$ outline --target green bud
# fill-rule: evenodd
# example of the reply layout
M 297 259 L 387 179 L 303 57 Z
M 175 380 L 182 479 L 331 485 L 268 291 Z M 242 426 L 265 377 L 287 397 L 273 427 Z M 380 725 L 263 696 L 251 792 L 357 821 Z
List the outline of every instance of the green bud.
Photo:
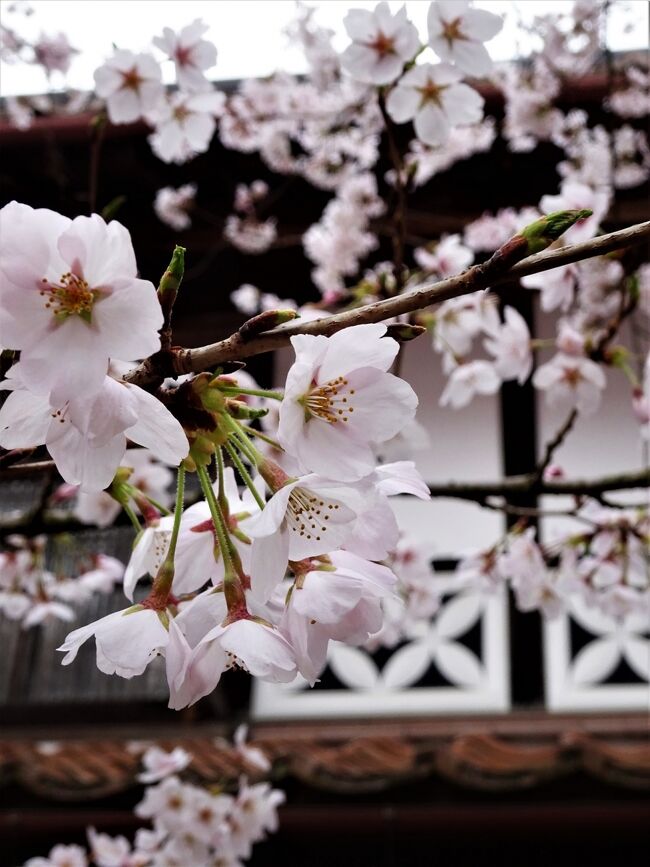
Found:
M 227 410 L 233 418 L 244 420 L 249 420 L 261 418 L 268 414 L 268 409 L 260 408 L 252 408 L 242 401 L 231 399 L 227 399 L 226 404 Z
M 527 241 L 529 255 L 540 252 L 545 249 L 560 237 L 577 222 L 591 216 L 593 212 L 589 209 L 569 210 L 555 212 L 546 215 L 525 227 L 518 235 Z
M 159 283 L 158 292 L 161 303 L 165 302 L 162 306 L 171 308 L 173 304 L 184 275 L 184 260 L 186 248 L 177 245 L 174 250 L 171 260 Z

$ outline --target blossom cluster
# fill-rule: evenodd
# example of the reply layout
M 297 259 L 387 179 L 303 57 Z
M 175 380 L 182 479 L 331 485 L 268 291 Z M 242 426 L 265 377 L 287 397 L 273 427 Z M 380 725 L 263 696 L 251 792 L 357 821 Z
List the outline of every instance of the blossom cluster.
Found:
M 647 612 L 650 601 L 650 581 L 648 571 L 648 546 L 650 538 L 650 524 L 647 510 L 604 507 L 595 500 L 587 500 L 576 513 L 571 532 L 564 531 L 552 540 L 540 542 L 534 527 L 516 526 L 499 545 L 467 557 L 459 564 L 457 572 L 459 580 L 468 581 L 482 591 L 491 591 L 506 582 L 511 586 L 521 611 L 540 610 L 547 616 L 553 617 L 566 610 L 572 597 L 579 597 L 589 605 L 614 618 L 624 618 L 627 614 Z
M 50 618 L 71 622 L 77 616 L 74 608 L 97 593 L 109 594 L 123 578 L 124 566 L 119 560 L 105 554 L 93 554 L 87 557 L 85 565 L 75 578 L 52 571 L 46 567 L 47 537 L 41 535 L 29 538 L 16 534 L 10 534 L 6 539 L 6 550 L 0 552 L 0 611 L 7 619 L 20 622 L 24 629 L 39 625 Z
M 161 867 L 165 865 L 191 865 L 195 867 L 240 867 L 252 856 L 253 846 L 278 829 L 277 809 L 285 800 L 284 794 L 266 782 L 250 783 L 243 775 L 235 792 L 211 789 L 182 780 L 179 775 L 191 764 L 192 756 L 180 747 L 168 753 L 157 747 L 150 747 L 143 755 L 144 772 L 139 776 L 140 781 L 147 783 L 143 798 L 135 808 L 135 815 L 153 826 L 138 828 L 133 843 L 123 836 L 111 836 L 91 828 L 87 831 L 88 849 L 77 845 L 55 845 L 47 857 L 30 858 L 23 867 L 119 867 Z M 243 746 L 244 759 L 250 756 L 264 763 L 263 770 L 268 770 L 268 759 L 256 748 Z
M 283 394 L 241 385 L 239 374 L 213 377 L 203 374 L 168 388 L 167 401 L 171 407 L 190 400 L 211 422 L 187 431 L 191 445 L 185 465 L 197 472 L 205 498 L 183 510 L 182 491 L 173 516 L 147 515 L 124 575 L 124 592 L 131 602 L 140 580 L 149 574 L 154 580 L 150 594 L 142 601 L 71 633 L 60 649 L 65 652 L 64 665 L 73 661 L 82 643 L 95 636 L 98 668 L 127 678 L 142 673 L 155 656 L 164 655 L 172 708 L 183 708 L 215 689 L 224 671 L 236 665 L 263 679 L 288 683 L 299 672 L 312 684 L 326 664 L 327 645 L 333 639 L 360 645 L 383 626 L 382 600 L 397 598 L 395 574 L 382 562 L 397 545 L 400 531 L 387 498 L 404 492 L 426 499 L 429 493 L 411 461 L 377 465 L 375 451 L 413 419 L 418 400 L 408 383 L 387 372 L 398 350 L 397 341 L 385 336 L 385 325 L 358 325 L 328 337 L 292 337 L 296 360 L 289 372 Z M 251 426 L 271 400 L 279 401 L 277 440 Z M 254 444 L 260 434 L 265 445 L 283 453 L 282 467 Z M 211 484 L 206 469 L 217 457 L 217 481 Z M 241 495 L 234 471 L 246 487 Z

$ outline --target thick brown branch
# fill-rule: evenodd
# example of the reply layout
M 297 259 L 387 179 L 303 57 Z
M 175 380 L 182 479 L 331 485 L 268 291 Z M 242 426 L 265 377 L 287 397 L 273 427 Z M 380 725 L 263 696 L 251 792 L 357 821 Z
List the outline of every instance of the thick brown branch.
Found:
M 587 495 L 596 496 L 608 492 L 650 487 L 650 468 L 636 471 L 599 477 L 591 479 L 564 479 L 549 481 L 538 480 L 534 473 L 507 477 L 501 481 L 485 482 L 451 482 L 430 484 L 429 489 L 432 497 L 444 497 L 469 500 L 481 502 L 490 497 L 506 497 L 510 495 L 534 491 L 537 495 Z M 0 479 L 18 478 L 38 474 L 55 469 L 54 461 L 48 460 L 0 467 Z
M 125 379 L 129 382 L 145 387 L 165 375 L 175 375 L 212 369 L 223 362 L 237 360 L 275 350 L 288 344 L 290 337 L 297 334 L 319 334 L 330 335 L 346 327 L 371 322 L 379 322 L 494 285 L 627 247 L 639 244 L 650 237 L 650 221 L 598 237 L 582 243 L 530 256 L 504 272 L 498 273 L 481 265 L 474 266 L 462 274 L 436 283 L 426 283 L 408 293 L 310 322 L 292 324 L 274 329 L 247 343 L 243 342 L 238 334 L 213 344 L 193 349 L 183 349 L 164 359 L 171 362 L 171 368 L 157 371 L 148 359 Z
M 650 487 L 650 469 L 647 468 L 633 472 L 612 475 L 591 479 L 561 479 L 549 481 L 539 480 L 535 473 L 508 477 L 500 482 L 464 483 L 452 482 L 428 485 L 432 497 L 448 497 L 483 502 L 487 497 L 504 496 L 532 492 L 541 495 L 577 495 L 596 496 L 605 492 Z

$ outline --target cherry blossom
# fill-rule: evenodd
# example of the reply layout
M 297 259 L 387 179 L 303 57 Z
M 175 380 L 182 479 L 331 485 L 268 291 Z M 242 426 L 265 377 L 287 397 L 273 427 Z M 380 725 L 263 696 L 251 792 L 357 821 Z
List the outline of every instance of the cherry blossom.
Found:
M 158 747 L 152 746 L 143 754 L 144 771 L 138 775 L 138 781 L 148 784 L 158 782 L 168 776 L 183 771 L 190 763 L 193 757 L 187 751 L 180 747 L 174 748 L 170 753 Z
M 164 187 L 157 191 L 154 203 L 154 209 L 160 220 L 175 229 L 181 231 L 189 228 L 191 224 L 190 212 L 192 208 L 197 190 L 197 184 L 189 183 L 175 189 L 171 187 Z
M 526 381 L 532 369 L 533 363 L 531 347 L 531 338 L 527 323 L 518 311 L 512 307 L 506 306 L 504 310 L 505 322 L 484 341 L 486 349 L 494 358 L 494 367 L 502 380 L 516 379 L 521 384 Z
M 253 540 L 251 571 L 251 585 L 254 596 L 264 600 L 268 599 L 276 585 L 284 576 L 288 560 L 298 560 L 326 553 L 343 545 L 352 532 L 356 512 L 345 503 L 352 502 L 360 511 L 361 505 L 358 495 L 340 483 L 310 474 L 284 483 L 266 504 L 262 512 L 248 522 L 247 533 Z
M 143 530 L 137 539 L 131 556 L 124 573 L 124 594 L 132 602 L 135 586 L 140 578 L 148 574 L 152 576 L 156 575 L 166 556 L 170 540 L 173 523 L 173 517 L 165 516 Z
M 462 244 L 461 235 L 448 235 L 443 237 L 433 250 L 426 248 L 419 248 L 414 251 L 415 262 L 427 272 L 434 273 L 440 280 L 461 273 L 473 262 L 474 254 L 472 250 Z
M 483 43 L 497 35 L 503 26 L 503 20 L 498 16 L 485 10 L 472 8 L 470 3 L 465 0 L 436 0 L 430 4 L 427 18 L 429 38 L 429 44 L 441 60 L 453 63 L 468 75 L 481 76 L 491 71 L 493 63 Z
M 223 624 L 219 624 L 208 631 L 199 644 L 197 650 L 219 648 L 223 665 L 218 665 L 212 656 L 213 674 L 217 680 L 224 669 L 236 666 L 242 668 L 257 677 L 278 682 L 289 682 L 294 679 L 296 671 L 295 659 L 291 646 L 277 629 L 265 623 L 259 622 L 247 615 Z
M 262 221 L 252 218 L 245 218 L 235 215 L 231 215 L 227 218 L 224 230 L 224 237 L 235 247 L 243 252 L 250 254 L 260 254 L 267 251 L 276 239 L 277 235 L 276 221 L 272 218 Z
M 175 64 L 177 81 L 180 88 L 189 91 L 201 91 L 206 89 L 207 83 L 205 76 L 205 71 L 215 65 L 218 51 L 212 42 L 201 38 L 210 28 L 199 19 L 195 19 L 191 24 L 184 27 L 177 33 L 167 27 L 163 28 L 163 36 L 153 38 L 153 44 L 166 54 Z
M 137 863 L 129 857 L 131 853 L 131 846 L 128 840 L 122 836 L 113 838 L 103 833 L 97 833 L 95 829 L 91 827 L 87 829 L 88 841 L 92 856 L 98 867 L 136 867 Z
M 247 766 L 251 767 L 259 772 L 266 773 L 271 769 L 271 763 L 265 754 L 262 750 L 247 743 L 248 727 L 246 724 L 241 724 L 235 731 L 233 737 L 233 743 L 238 753 Z
M 459 366 L 454 369 L 440 398 L 440 406 L 450 405 L 456 409 L 462 408 L 470 403 L 475 394 L 494 394 L 500 388 L 501 380 L 494 365 L 486 361 L 476 360 Z
M 282 445 L 299 459 L 303 466 L 330 478 L 353 481 L 366 475 L 373 469 L 374 459 L 371 444 L 383 442 L 393 437 L 414 415 L 418 399 L 408 384 L 387 372 L 398 350 L 398 344 L 390 338 L 385 338 L 386 326 L 369 324 L 343 330 L 329 338 L 301 335 L 291 339 L 297 358 L 288 375 L 284 399 L 281 404 L 278 436 Z
M 0 230 L 2 234 L 0 269 L 3 279 L 0 295 L 3 311 L 0 321 L 0 344 L 21 350 L 21 374 L 26 386 L 40 393 L 51 392 L 55 404 L 99 391 L 107 372 L 109 356 L 129 360 L 146 357 L 160 348 L 158 329 L 162 326 L 163 318 L 154 285 L 139 278 L 129 231 L 116 221 L 106 224 L 99 215 L 69 219 L 46 209 L 35 209 L 12 201 L 0 211 Z M 137 321 L 137 328 L 125 328 L 123 323 Z
M 183 164 L 198 154 L 207 151 L 216 128 L 216 119 L 222 112 L 225 99 L 223 93 L 215 91 L 196 93 L 186 93 L 178 91 L 159 101 L 147 115 L 148 121 L 155 126 L 155 132 L 148 138 L 153 151 L 163 162 Z
M 136 54 L 127 50 L 117 50 L 112 57 L 107 60 L 105 64 L 96 69 L 94 75 L 97 95 L 105 100 L 109 119 L 114 124 L 132 123 L 145 116 L 156 106 L 163 96 L 164 90 L 161 81 L 161 70 L 153 56 L 147 53 Z
M 546 392 L 546 401 L 550 406 L 566 409 L 575 408 L 583 414 L 592 414 L 597 408 L 600 402 L 602 392 L 606 384 L 606 377 L 601 367 L 590 359 L 558 353 L 548 362 L 537 369 L 533 376 L 533 386 Z
M 82 847 L 75 845 L 59 845 L 53 847 L 47 858 L 38 857 L 29 859 L 23 867 L 88 867 L 88 862 L 85 851 Z
M 78 629 L 70 633 L 58 650 L 65 653 L 62 664 L 67 665 L 73 662 L 81 646 L 90 638 L 94 636 L 96 641 L 96 662 L 98 669 L 106 674 L 114 674 L 127 678 L 142 674 L 153 659 L 164 650 L 168 640 L 168 632 L 163 622 L 165 612 L 137 605 L 131 608 L 112 613 L 101 619 Z
M 425 63 L 414 67 L 407 71 L 389 95 L 386 104 L 389 115 L 397 124 L 413 120 L 415 132 L 419 139 L 426 144 L 436 146 L 446 143 L 452 126 L 477 123 L 481 120 L 483 111 L 483 98 L 468 85 L 461 83 L 463 74 L 447 63 L 433 64 Z
M 536 274 L 523 277 L 521 281 L 523 285 L 529 288 L 536 288 L 541 290 L 541 306 L 543 311 L 551 311 L 557 308 L 566 311 L 571 305 L 574 299 L 578 274 L 577 267 L 571 264 Z
M 61 72 L 64 76 L 68 72 L 72 59 L 79 51 L 71 45 L 65 33 L 59 33 L 55 36 L 41 35 L 33 45 L 34 57 L 35 62 L 43 67 L 48 77 L 55 71 Z
M 179 423 L 156 397 L 135 386 L 118 382 L 107 375 L 99 392 L 88 398 L 79 397 L 57 405 L 43 395 L 30 392 L 22 384 L 24 360 L 12 368 L 13 375 L 0 384 L 4 388 L 13 390 L 0 410 L 0 444 L 6 448 L 24 448 L 45 444 L 64 480 L 85 490 L 98 491 L 109 485 L 126 450 L 127 437 L 138 444 L 155 449 L 160 460 L 176 466 L 188 452 L 187 438 Z
M 404 6 L 393 15 L 387 2 L 379 2 L 373 12 L 357 9 L 350 10 L 344 18 L 344 24 L 349 37 L 353 40 L 340 57 L 344 69 L 357 80 L 368 84 L 381 85 L 393 82 L 400 74 L 405 63 L 413 58 L 420 46 L 420 42 L 416 27 L 408 20 Z

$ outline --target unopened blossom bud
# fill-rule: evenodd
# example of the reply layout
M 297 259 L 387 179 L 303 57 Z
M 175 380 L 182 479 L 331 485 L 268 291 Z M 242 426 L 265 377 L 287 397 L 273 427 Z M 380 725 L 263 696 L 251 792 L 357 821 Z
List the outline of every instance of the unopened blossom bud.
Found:
M 570 210 L 558 211 L 544 216 L 525 227 L 519 234 L 528 244 L 528 254 L 534 254 L 542 251 L 559 238 L 576 223 L 591 216 L 593 212 L 589 209 L 581 209 L 579 210 Z
M 401 324 L 388 324 L 387 329 L 386 336 L 391 337 L 401 343 L 411 341 L 425 333 L 427 329 L 423 325 Z
M 555 464 L 551 464 L 545 468 L 543 475 L 543 480 L 547 482 L 556 480 L 561 479 L 565 477 L 565 473 L 563 468 L 559 465 Z
M 184 265 L 185 247 L 176 246 L 169 264 L 160 281 L 158 289 L 158 296 L 164 317 L 164 322 L 161 332 L 161 343 L 162 349 L 169 349 L 171 345 L 171 319 L 172 311 L 184 273 Z
M 227 410 L 232 417 L 241 420 L 251 420 L 261 418 L 267 415 L 269 410 L 265 408 L 252 408 L 241 400 L 227 399 L 226 404 Z
M 275 327 L 298 318 L 299 314 L 296 310 L 288 309 L 281 310 L 266 310 L 246 321 L 238 330 L 241 339 L 245 342 L 262 333 L 270 330 Z
M 163 307 L 173 305 L 179 288 L 184 275 L 184 260 L 186 248 L 177 245 L 174 250 L 171 260 L 159 283 L 158 292 L 159 298 Z
M 650 395 L 645 393 L 642 388 L 635 388 L 632 395 L 632 406 L 634 414 L 640 423 L 645 424 L 650 423 Z

